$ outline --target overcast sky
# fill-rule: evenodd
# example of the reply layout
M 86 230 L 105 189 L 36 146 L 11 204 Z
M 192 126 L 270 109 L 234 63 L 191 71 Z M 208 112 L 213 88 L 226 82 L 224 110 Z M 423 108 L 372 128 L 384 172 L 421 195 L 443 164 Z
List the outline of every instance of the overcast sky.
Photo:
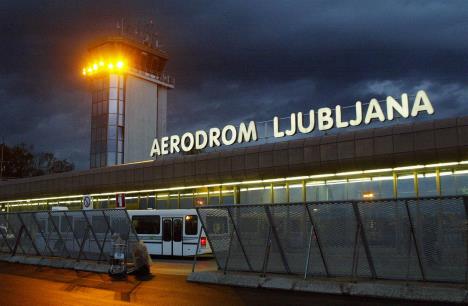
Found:
M 434 104 L 438 118 L 468 114 L 468 1 L 272 1 L 219 1 L 172 0 L 164 1 L 110 1 L 52 0 L 48 1 L 4 0 L 0 2 L 0 115 L 0 132 L 9 144 L 24 143 L 33 144 L 38 151 L 51 151 L 61 158 L 71 159 L 80 170 L 88 168 L 90 133 L 90 97 L 87 86 L 80 73 L 88 43 L 112 27 L 122 18 L 154 21 L 164 48 L 171 56 L 166 71 L 176 78 L 176 88 L 168 94 L 168 132 L 172 133 L 234 123 L 247 119 L 268 120 L 275 115 L 286 116 L 291 113 L 329 105 L 352 105 L 355 101 L 373 97 L 397 96 L 403 92 L 415 94 L 418 89 L 425 89 Z

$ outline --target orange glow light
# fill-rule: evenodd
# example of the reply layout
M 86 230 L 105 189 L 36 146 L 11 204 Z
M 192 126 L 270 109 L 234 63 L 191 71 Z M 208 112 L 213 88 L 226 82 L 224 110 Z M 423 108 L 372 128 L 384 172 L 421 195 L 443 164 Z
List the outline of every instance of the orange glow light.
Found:
M 89 76 L 93 75 L 97 73 L 108 71 L 109 72 L 117 70 L 122 73 L 126 67 L 126 59 L 118 58 L 113 58 L 115 59 L 110 58 L 106 60 L 105 60 L 101 58 L 100 59 L 96 59 L 85 67 L 83 68 L 82 72 L 83 76 Z
M 363 193 L 363 198 L 366 199 L 373 199 L 374 197 L 374 193 L 370 192 L 367 192 Z

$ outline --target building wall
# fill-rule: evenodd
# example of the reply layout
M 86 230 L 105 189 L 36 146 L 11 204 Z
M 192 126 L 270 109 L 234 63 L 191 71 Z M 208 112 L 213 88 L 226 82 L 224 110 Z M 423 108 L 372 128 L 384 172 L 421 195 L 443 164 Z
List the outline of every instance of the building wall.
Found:
M 157 128 L 158 110 L 158 86 L 154 83 L 128 74 L 126 84 L 126 98 L 125 121 L 124 159 L 124 163 L 148 160 L 150 159 L 149 154 L 152 142 L 156 136 Z
M 84 194 L 188 186 L 203 184 L 217 184 L 236 181 L 265 179 L 383 168 L 446 162 L 468 161 L 468 115 L 466 117 L 429 121 L 379 128 L 358 130 L 332 135 L 326 135 L 268 144 L 263 144 L 249 147 L 228 149 L 222 151 L 183 156 L 177 155 L 145 163 L 124 165 L 17 180 L 0 183 L 0 200 L 21 199 L 36 197 Z

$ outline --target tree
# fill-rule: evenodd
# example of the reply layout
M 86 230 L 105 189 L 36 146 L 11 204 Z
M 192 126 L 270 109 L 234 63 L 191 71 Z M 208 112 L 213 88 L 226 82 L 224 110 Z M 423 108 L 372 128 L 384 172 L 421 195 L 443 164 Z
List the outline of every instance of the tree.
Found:
M 62 160 L 56 158 L 53 153 L 48 152 L 34 153 L 33 147 L 22 143 L 21 144 L 10 147 L 5 144 L 1 145 L 3 153 L 2 171 L 1 178 L 20 178 L 44 175 L 47 174 L 58 173 L 70 171 L 74 170 L 74 164 L 66 159 Z

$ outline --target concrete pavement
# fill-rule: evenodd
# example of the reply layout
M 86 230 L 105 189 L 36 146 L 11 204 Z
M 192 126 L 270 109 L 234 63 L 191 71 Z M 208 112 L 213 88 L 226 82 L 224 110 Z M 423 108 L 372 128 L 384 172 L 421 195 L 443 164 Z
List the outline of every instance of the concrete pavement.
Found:
M 35 266 L 0 262 L 0 306 L 51 305 L 69 306 L 82 305 L 100 306 L 113 305 L 251 305 L 363 305 L 408 305 L 408 302 L 367 298 L 348 297 L 275 290 L 244 288 L 192 283 L 186 281 L 186 276 L 191 270 L 191 260 L 181 260 L 155 259 L 153 270 L 154 278 L 148 281 L 139 281 L 130 276 L 126 281 L 113 281 L 105 274 Z M 203 259 L 199 263 L 196 269 L 208 271 L 216 269 L 215 261 Z M 413 305 L 429 305 L 426 303 L 413 303 Z

